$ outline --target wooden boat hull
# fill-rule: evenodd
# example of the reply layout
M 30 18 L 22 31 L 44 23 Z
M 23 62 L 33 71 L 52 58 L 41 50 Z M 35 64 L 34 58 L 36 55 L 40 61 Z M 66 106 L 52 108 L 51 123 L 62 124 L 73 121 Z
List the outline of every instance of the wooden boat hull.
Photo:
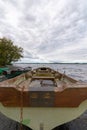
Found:
M 1 101 L 0 107 L 0 111 L 5 115 L 10 118 L 19 122 L 20 122 L 21 110 L 22 107 L 23 109 L 23 123 L 29 127 L 35 130 L 40 129 L 40 125 L 42 124 L 45 130 L 50 130 L 62 124 L 72 120 L 78 117 L 86 110 L 87 106 L 87 89 L 86 84 L 81 84 L 83 85 L 82 87 L 80 83 L 80 87 L 76 87 L 63 89 L 62 91 L 55 90 L 55 87 L 54 89 L 50 89 L 52 91 L 47 91 L 48 89 L 40 88 L 45 91 L 36 91 L 37 89 L 36 88 L 32 90 L 31 88 L 30 91 L 23 91 L 19 89 L 19 90 L 15 88 L 11 87 L 0 87 L 0 103 Z
M 60 125 L 61 124 L 65 123 L 74 119 L 78 117 L 86 110 L 87 106 L 87 100 L 86 100 L 82 103 L 81 103 L 79 107 L 66 107 L 62 108 L 64 107 L 55 108 L 49 107 L 51 108 L 47 107 L 46 108 L 42 107 L 24 107 L 23 110 L 23 123 L 29 127 L 35 130 L 39 130 L 40 128 L 40 126 L 42 123 L 44 130 L 50 130 Z M 20 107 L 4 107 L 1 103 L 0 106 L 0 111 L 5 115 L 10 118 L 19 122 L 20 122 Z
M 78 107 L 83 101 L 87 99 L 87 84 L 83 84 L 81 85 L 80 86 L 80 87 L 67 88 L 62 90 L 63 91 L 56 90 L 58 89 L 52 88 L 50 87 L 49 89 L 44 87 L 43 88 L 39 88 L 39 90 L 38 92 L 38 88 L 32 89 L 31 87 L 30 90 L 25 91 L 19 90 L 13 87 L 0 87 L 0 102 L 6 107 L 22 107 L 20 106 L 27 107 Z

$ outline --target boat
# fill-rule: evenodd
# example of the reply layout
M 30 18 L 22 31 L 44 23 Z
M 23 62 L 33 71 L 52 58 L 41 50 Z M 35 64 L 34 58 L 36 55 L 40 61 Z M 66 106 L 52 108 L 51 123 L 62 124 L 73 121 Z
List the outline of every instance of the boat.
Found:
M 32 70 L 15 77 L 4 81 L 0 82 L 0 107 L 1 113 L 2 113 L 11 119 L 18 121 L 22 123 L 26 122 L 28 123 L 25 123 L 28 127 L 34 130 L 52 130 L 56 127 L 67 122 L 77 118 L 78 117 L 86 110 L 87 106 L 87 84 L 86 82 L 78 81 L 77 80 L 70 77 L 64 73 L 61 73 L 48 67 L 38 67 L 40 68 L 32 69 Z
M 31 67 L 27 67 L 23 68 L 15 66 L 16 67 L 13 66 L 11 67 L 4 67 L 0 68 L 0 82 L 6 80 L 6 79 L 10 79 L 15 77 L 23 73 L 25 73 L 31 70 L 32 68 Z

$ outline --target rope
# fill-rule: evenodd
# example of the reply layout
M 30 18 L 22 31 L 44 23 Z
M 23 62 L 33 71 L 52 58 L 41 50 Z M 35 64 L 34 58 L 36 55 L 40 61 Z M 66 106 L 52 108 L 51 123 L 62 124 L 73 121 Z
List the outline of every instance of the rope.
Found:
M 23 130 L 23 124 L 22 126 L 23 118 L 23 97 L 24 85 L 21 90 L 21 94 L 20 105 L 20 130 Z

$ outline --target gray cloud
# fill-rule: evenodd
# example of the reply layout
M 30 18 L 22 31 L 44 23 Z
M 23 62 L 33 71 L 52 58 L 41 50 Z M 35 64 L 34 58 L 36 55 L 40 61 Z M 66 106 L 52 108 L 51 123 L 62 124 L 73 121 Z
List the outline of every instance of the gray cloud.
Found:
M 24 57 L 25 61 L 29 59 L 32 62 L 42 62 L 40 61 L 47 62 L 55 61 L 67 62 L 78 61 L 78 57 L 80 62 L 82 61 L 87 62 L 86 56 L 87 46 L 86 41 L 87 43 L 87 25 L 86 27 L 87 19 L 87 1 L 85 0 L 76 0 L 78 1 L 72 0 L 43 0 L 45 1 L 39 0 L 18 0 L 20 1 L 13 0 L 9 1 L 9 0 L 4 1 L 0 0 L 0 37 L 4 36 L 10 38 L 14 41 L 14 44 L 18 44 L 20 46 L 24 48 Z

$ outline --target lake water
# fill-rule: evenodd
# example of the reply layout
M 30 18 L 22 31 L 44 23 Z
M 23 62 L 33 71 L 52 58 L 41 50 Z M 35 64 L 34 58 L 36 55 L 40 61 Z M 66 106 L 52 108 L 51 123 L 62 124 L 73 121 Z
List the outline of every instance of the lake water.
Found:
M 19 67 L 25 68 L 26 67 L 32 67 L 32 69 L 34 69 L 40 67 L 51 67 L 53 69 L 63 73 L 65 72 L 65 74 L 75 79 L 87 82 L 87 64 L 32 64 L 26 63 L 28 64 L 25 63 L 21 64 L 13 64 Z

